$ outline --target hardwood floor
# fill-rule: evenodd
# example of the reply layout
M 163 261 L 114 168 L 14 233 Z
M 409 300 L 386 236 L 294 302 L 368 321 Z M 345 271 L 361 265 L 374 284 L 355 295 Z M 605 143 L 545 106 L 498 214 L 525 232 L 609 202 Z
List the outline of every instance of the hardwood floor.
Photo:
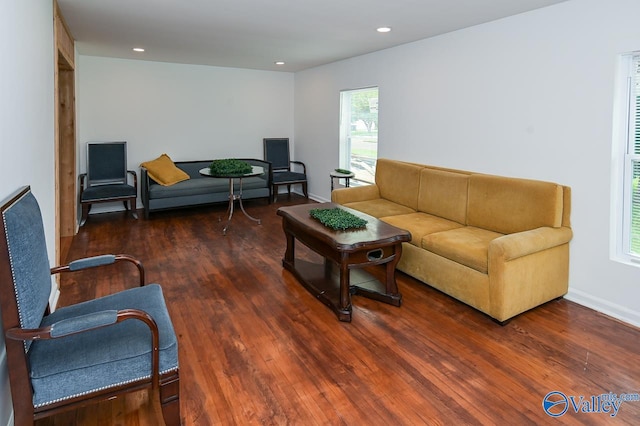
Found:
M 595 395 L 640 393 L 640 330 L 563 299 L 522 314 L 503 327 L 477 311 L 399 272 L 398 281 L 404 305 L 395 307 L 354 295 L 353 323 L 340 323 L 331 310 L 312 297 L 281 265 L 286 242 L 276 210 L 281 205 L 304 202 L 302 197 L 284 198 L 274 205 L 259 201 L 245 203 L 250 214 L 263 220 L 259 226 L 236 211 L 226 237 L 216 217 L 224 213 L 224 206 L 156 213 L 148 220 L 135 220 L 121 212 L 91 216 L 69 247 L 69 259 L 106 253 L 127 253 L 138 257 L 146 267 L 147 281 L 161 283 L 179 341 L 181 377 L 181 412 L 184 425 L 256 425 L 587 424 L 637 424 L 640 414 L 640 401 L 623 402 L 616 415 L 582 412 Z M 163 423 L 157 398 L 144 391 L 39 421 L 37 425 L 157 425 Z M 125 279 L 132 287 L 134 270 L 111 268 L 95 276 L 84 271 L 62 279 L 61 306 L 120 290 Z M 543 397 L 553 390 L 574 397 L 579 413 L 569 404 L 568 412 L 556 420 L 543 411 Z M 316 256 L 298 244 L 297 254 L 314 260 Z

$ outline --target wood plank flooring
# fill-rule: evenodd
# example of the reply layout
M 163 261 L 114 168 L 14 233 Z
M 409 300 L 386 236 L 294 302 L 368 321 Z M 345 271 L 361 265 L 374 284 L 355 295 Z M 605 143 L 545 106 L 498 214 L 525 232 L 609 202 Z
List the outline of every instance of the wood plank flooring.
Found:
M 254 224 L 237 211 L 225 237 L 217 220 L 226 207 L 218 206 L 152 214 L 151 220 L 135 220 L 121 212 L 91 216 L 70 245 L 68 259 L 107 253 L 127 253 L 138 257 L 146 267 L 147 281 L 161 283 L 179 341 L 181 388 L 181 413 L 184 425 L 352 425 L 637 424 L 640 418 L 640 401 L 623 402 L 617 414 L 582 412 L 591 397 L 609 393 L 640 394 L 640 330 L 565 300 L 554 301 L 517 317 L 502 327 L 481 313 L 399 272 L 397 281 L 404 298 L 401 308 L 354 296 L 353 323 L 340 323 L 329 309 L 314 298 L 281 266 L 286 242 L 276 210 L 281 205 L 305 202 L 304 198 L 281 196 L 276 205 L 257 200 L 245 203 L 249 214 L 262 219 L 262 225 Z M 156 396 L 144 391 L 39 421 L 37 425 L 156 425 L 163 423 Z M 109 267 L 97 275 L 82 271 L 61 280 L 61 306 L 107 294 L 135 284 L 133 268 Z M 543 397 L 553 390 L 575 398 L 579 412 L 572 407 L 560 418 L 549 417 L 543 409 Z M 318 258 L 298 243 L 297 254 L 312 259 Z

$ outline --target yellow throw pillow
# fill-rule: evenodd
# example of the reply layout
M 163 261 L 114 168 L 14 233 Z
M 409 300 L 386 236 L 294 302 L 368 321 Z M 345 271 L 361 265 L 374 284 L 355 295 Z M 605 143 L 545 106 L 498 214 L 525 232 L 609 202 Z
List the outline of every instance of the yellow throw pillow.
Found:
M 190 179 L 190 176 L 185 172 L 176 166 L 167 154 L 163 154 L 155 160 L 144 162 L 140 166 L 146 168 L 149 175 L 155 181 L 164 186 L 169 186 L 185 180 Z

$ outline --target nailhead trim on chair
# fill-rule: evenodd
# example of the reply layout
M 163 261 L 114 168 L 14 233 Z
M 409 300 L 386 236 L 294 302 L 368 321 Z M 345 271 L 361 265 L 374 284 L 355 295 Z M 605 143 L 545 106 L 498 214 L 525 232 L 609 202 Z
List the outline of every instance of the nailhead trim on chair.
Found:
M 71 399 L 89 394 L 107 389 L 124 385 L 138 381 L 150 378 L 152 375 L 148 375 L 126 381 L 125 381 L 108 386 L 106 386 L 88 391 L 83 392 L 73 395 L 65 396 L 67 397 L 57 399 L 36 405 L 34 405 L 34 408 L 39 408 L 48 405 L 60 402 L 66 400 Z M 159 373 L 160 375 L 173 371 L 177 371 L 178 367 L 166 370 Z
M 11 248 L 9 240 L 8 235 L 5 235 L 7 246 L 11 267 L 11 273 L 14 284 L 16 279 L 15 275 L 14 264 L 12 260 L 12 255 Z M 21 307 L 20 302 L 15 285 L 14 286 L 14 295 L 16 300 L 16 304 L 18 309 L 18 313 L 20 320 L 21 328 L 23 325 L 23 315 Z M 4 229 L 7 229 L 6 214 L 3 213 L 2 217 L 3 221 Z M 27 341 L 23 341 L 23 347 L 26 354 L 28 351 L 27 345 Z M 25 193 L 20 199 L 24 198 L 27 194 Z

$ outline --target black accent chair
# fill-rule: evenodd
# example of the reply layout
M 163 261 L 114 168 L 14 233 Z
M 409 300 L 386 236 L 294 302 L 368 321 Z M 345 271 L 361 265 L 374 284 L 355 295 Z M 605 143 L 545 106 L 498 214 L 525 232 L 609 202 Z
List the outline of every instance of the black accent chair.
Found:
M 165 425 L 180 425 L 178 342 L 160 285 L 156 284 L 145 285 L 144 268 L 138 260 L 126 254 L 110 254 L 79 259 L 62 266 L 50 267 L 40 208 L 29 187 L 23 187 L 0 203 L 0 309 L 6 349 L 6 358 L 16 425 L 28 425 L 39 419 L 95 402 L 111 399 L 124 393 L 151 388 L 150 395 L 159 397 Z M 105 275 L 116 265 L 136 265 L 137 273 L 131 275 L 135 286 L 103 297 L 61 307 L 52 312 L 49 305 L 53 274 L 96 271 Z
M 289 138 L 263 138 L 264 148 L 264 159 L 272 164 L 272 176 L 271 180 L 272 184 L 273 202 L 277 201 L 278 187 L 286 184 L 289 197 L 291 190 L 291 185 L 297 184 L 301 185 L 304 196 L 308 199 L 307 183 L 306 166 L 303 162 L 299 161 L 290 160 Z
M 84 226 L 93 203 L 123 201 L 126 210 L 131 209 L 133 217 L 137 219 L 136 202 L 138 188 L 136 171 L 127 170 L 127 149 L 125 140 L 116 142 L 87 142 L 87 172 L 80 175 L 80 200 L 82 211 L 80 226 Z M 129 174 L 133 180 L 133 185 L 129 184 Z

